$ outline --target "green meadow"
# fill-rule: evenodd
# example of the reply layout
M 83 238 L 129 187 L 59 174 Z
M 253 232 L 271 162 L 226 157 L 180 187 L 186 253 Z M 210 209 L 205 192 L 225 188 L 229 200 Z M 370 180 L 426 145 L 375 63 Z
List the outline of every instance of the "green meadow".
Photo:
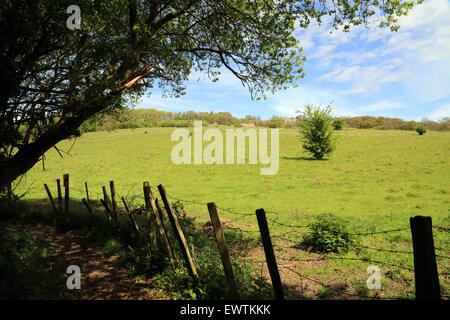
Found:
M 76 139 L 63 141 L 57 146 L 61 151 L 63 159 L 54 148 L 45 154 L 45 171 L 40 162 L 21 180 L 16 193 L 25 193 L 24 199 L 32 201 L 48 201 L 43 185 L 47 183 L 56 198 L 56 179 L 62 179 L 64 173 L 70 173 L 70 196 L 75 202 L 85 197 L 84 182 L 88 184 L 91 200 L 103 198 L 102 185 L 108 188 L 110 179 L 114 181 L 117 195 L 126 197 L 131 204 L 143 204 L 142 187 L 143 181 L 149 181 L 155 193 L 157 184 L 163 183 L 172 201 L 181 199 L 187 213 L 201 225 L 209 220 L 206 202 L 215 202 L 220 216 L 228 225 L 245 230 L 257 230 L 255 210 L 263 207 L 266 211 L 272 236 L 282 235 L 295 243 L 301 242 L 301 234 L 289 231 L 307 231 L 291 227 L 309 225 L 320 213 L 332 213 L 344 219 L 353 233 L 368 233 L 396 229 L 407 229 L 397 232 L 360 237 L 359 247 L 344 254 L 325 254 L 332 260 L 313 263 L 301 262 L 297 270 L 304 277 L 312 277 L 331 285 L 350 286 L 358 297 L 411 298 L 414 293 L 413 260 L 409 218 L 418 215 L 432 216 L 433 225 L 448 228 L 450 208 L 450 132 L 428 132 L 423 137 L 412 131 L 393 131 L 348 129 L 336 132 L 338 136 L 337 148 L 330 158 L 321 161 L 313 160 L 302 150 L 296 129 L 280 129 L 278 174 L 272 175 L 260 175 L 261 164 L 207 165 L 175 165 L 171 159 L 172 149 L 179 141 L 171 141 L 172 128 L 142 128 L 103 132 L 87 133 Z M 434 229 L 434 237 L 443 296 L 447 295 L 450 285 L 448 255 L 450 244 L 448 230 Z M 275 245 L 277 259 L 283 263 L 283 259 L 303 261 L 324 257 L 302 250 L 293 249 L 291 241 Z M 367 267 L 375 262 L 381 266 L 383 291 L 381 295 L 366 288 Z M 335 294 L 325 286 L 315 286 L 312 298 L 333 298 Z M 282 269 L 283 282 L 298 286 L 299 279 Z M 80 203 L 79 210 L 85 210 Z M 210 143 L 204 142 L 203 147 Z
M 247 164 L 178 165 L 171 162 L 171 150 L 178 142 L 170 140 L 173 128 L 143 128 L 132 130 L 127 129 L 110 132 L 98 132 L 84 134 L 76 140 L 67 140 L 57 145 L 62 151 L 71 149 L 69 154 L 62 153 L 63 159 L 54 148 L 45 154 L 45 171 L 39 162 L 27 174 L 18 188 L 18 193 L 27 191 L 25 199 L 46 199 L 43 183 L 47 183 L 56 193 L 55 181 L 65 173 L 70 173 L 70 194 L 73 199 L 85 198 L 84 182 L 88 183 L 91 198 L 102 198 L 102 185 L 108 186 L 110 180 L 114 180 L 117 192 L 120 196 L 141 195 L 143 181 L 149 181 L 154 188 L 161 183 L 165 184 L 169 195 L 175 198 L 205 203 L 214 202 L 219 206 L 239 212 L 249 213 L 259 208 L 279 213 L 280 222 L 325 212 L 331 212 L 344 217 L 359 220 L 365 224 L 408 224 L 408 217 L 416 215 L 430 215 L 436 223 L 441 223 L 448 218 L 450 205 L 450 132 L 430 132 L 423 136 L 411 131 L 345 130 L 337 132 L 338 140 L 337 149 L 329 159 L 319 161 L 311 160 L 301 148 L 296 129 L 280 129 L 279 169 L 276 175 L 260 175 L 260 168 L 269 166 L 260 164 Z M 202 219 L 209 218 L 206 206 L 186 202 L 187 211 Z

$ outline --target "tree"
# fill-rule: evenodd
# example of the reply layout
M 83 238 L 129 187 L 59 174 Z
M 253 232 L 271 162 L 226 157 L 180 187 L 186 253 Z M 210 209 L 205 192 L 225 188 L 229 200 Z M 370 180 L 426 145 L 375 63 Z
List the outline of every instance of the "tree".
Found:
M 252 97 L 258 99 L 264 96 L 264 92 L 287 88 L 304 75 L 302 66 L 305 58 L 293 33 L 296 27 L 307 28 L 312 20 L 320 21 L 326 16 L 331 16 L 333 26 L 348 31 L 351 26 L 367 23 L 377 11 L 381 17 L 379 26 L 397 30 L 396 17 L 407 14 L 414 2 L 391 0 L 382 1 L 362 0 L 351 5 L 342 0 L 332 1 L 257 0 L 253 1 L 221 0 L 81 0 L 76 2 L 81 10 L 81 28 L 73 30 L 66 27 L 66 9 L 74 2 L 67 0 L 2 0 L 0 4 L 0 121 L 0 189 L 34 166 L 45 152 L 78 130 L 82 123 L 96 115 L 115 112 L 132 104 L 150 88 L 157 86 L 162 87 L 166 95 L 179 96 L 184 93 L 183 84 L 193 71 L 206 75 L 214 81 L 219 77 L 222 68 L 227 69 L 247 86 Z
M 331 114 L 331 105 L 324 108 L 319 107 L 315 107 L 311 105 L 306 105 L 304 110 L 301 114 L 303 119 L 300 125 L 300 136 L 303 148 L 307 151 L 312 154 L 314 158 L 320 160 L 325 156 L 330 154 L 334 151 L 336 143 L 333 128 L 333 118 Z
M 344 125 L 344 120 L 340 118 L 336 118 L 335 120 L 334 118 L 332 125 L 334 130 L 342 130 L 342 129 Z
M 422 135 L 427 132 L 427 130 L 425 126 L 423 125 L 418 125 L 416 128 L 416 132 L 420 133 L 418 134 L 421 135 Z

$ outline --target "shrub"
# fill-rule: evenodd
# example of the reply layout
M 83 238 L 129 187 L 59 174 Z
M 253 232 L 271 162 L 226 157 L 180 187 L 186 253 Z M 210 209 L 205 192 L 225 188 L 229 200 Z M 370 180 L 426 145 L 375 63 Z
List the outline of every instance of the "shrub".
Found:
M 312 154 L 315 159 L 321 159 L 325 156 L 331 154 L 335 148 L 335 139 L 332 126 L 333 122 L 333 119 L 331 115 L 331 107 L 329 106 L 322 109 L 319 107 L 315 107 L 311 105 L 306 105 L 305 111 L 301 113 L 303 120 L 300 124 L 300 132 L 302 144 L 304 149 Z
M 416 131 L 420 134 L 418 135 L 422 135 L 427 132 L 427 130 L 425 126 L 421 125 L 420 125 L 416 127 Z
M 310 225 L 310 232 L 303 237 L 300 247 L 315 252 L 322 252 L 326 253 L 333 252 L 339 253 L 340 252 L 347 252 L 351 246 L 355 243 L 355 241 L 348 232 L 347 222 L 331 213 L 327 213 L 318 216 L 316 221 Z
M 344 124 L 344 120 L 339 118 L 335 118 L 337 119 L 334 119 L 332 125 L 334 130 L 341 130 L 343 128 Z

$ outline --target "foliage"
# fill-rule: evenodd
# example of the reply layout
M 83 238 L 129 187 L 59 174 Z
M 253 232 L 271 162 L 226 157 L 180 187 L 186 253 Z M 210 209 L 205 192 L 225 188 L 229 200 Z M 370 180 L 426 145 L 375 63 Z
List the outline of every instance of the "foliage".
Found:
M 321 159 L 325 156 L 330 154 L 334 151 L 336 143 L 332 127 L 333 123 L 333 119 L 331 115 L 331 106 L 328 106 L 322 109 L 321 107 L 315 107 L 311 105 L 306 105 L 305 110 L 301 112 L 302 120 L 300 124 L 300 140 L 301 138 L 303 148 L 307 151 L 312 154 L 315 159 Z
M 0 227 L 0 299 L 27 299 L 59 299 L 64 298 L 58 288 L 65 280 L 63 274 L 54 270 L 51 266 L 51 260 L 52 250 L 48 248 L 38 241 L 36 237 L 22 231 L 17 230 L 12 227 L 2 223 Z
M 418 135 L 422 135 L 427 132 L 426 127 L 422 125 L 418 125 L 420 126 L 417 126 L 415 130 L 420 134 Z
M 340 118 L 336 118 L 335 120 L 334 118 L 332 125 L 334 130 L 341 130 L 343 128 L 344 124 L 344 120 Z
M 102 114 L 94 116 L 84 122 L 80 129 L 81 132 L 103 131 L 109 131 L 118 129 L 152 127 L 193 127 L 193 120 L 202 120 L 204 125 L 226 125 L 239 127 L 243 124 L 253 124 L 257 127 L 282 128 L 290 128 L 298 126 L 297 119 L 291 119 L 295 121 L 285 121 L 282 117 L 274 116 L 267 120 L 263 120 L 258 116 L 247 115 L 243 118 L 239 118 L 235 117 L 228 112 L 197 112 L 193 111 L 177 112 L 166 111 L 151 108 L 147 109 L 128 109 L 109 114 Z M 351 128 L 366 129 L 373 128 L 383 130 L 414 130 L 418 125 L 422 124 L 430 130 L 443 131 L 450 131 L 450 120 L 445 118 L 438 122 L 432 121 L 425 119 L 421 122 L 411 121 L 405 121 L 401 119 L 395 118 L 364 116 L 355 116 L 357 117 L 335 118 L 333 122 L 333 129 L 339 130 L 346 126 Z M 25 129 L 23 126 L 22 130 L 24 133 Z
M 22 212 L 26 210 L 26 207 L 23 202 L 20 201 L 21 197 L 17 195 L 11 190 L 5 188 L 0 190 L 0 213 L 2 213 L 0 216 L 0 221 L 20 218 Z
M 353 128 L 364 129 L 369 129 L 373 128 L 383 130 L 408 130 L 412 131 L 416 130 L 416 126 L 425 126 L 428 130 L 443 131 L 450 131 L 450 118 L 446 117 L 438 121 L 432 121 L 425 118 L 420 122 L 412 121 L 407 121 L 397 118 L 380 117 L 366 116 L 356 116 L 354 117 L 347 117 L 342 119 L 345 121 L 346 126 Z
M 348 222 L 340 218 L 333 214 L 329 213 L 319 215 L 316 219 L 316 221 L 311 224 L 309 233 L 303 236 L 302 242 L 300 243 L 300 247 L 308 249 L 313 252 L 321 252 L 326 253 L 333 252 L 338 253 L 343 252 L 347 252 L 351 246 L 355 244 L 355 240 L 349 233 L 347 226 Z

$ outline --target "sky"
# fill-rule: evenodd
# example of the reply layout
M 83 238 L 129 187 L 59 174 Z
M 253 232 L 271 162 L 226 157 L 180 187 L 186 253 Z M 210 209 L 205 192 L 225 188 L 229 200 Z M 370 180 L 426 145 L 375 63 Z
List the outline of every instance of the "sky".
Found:
M 305 104 L 324 105 L 332 104 L 334 116 L 353 116 L 364 115 L 394 117 L 419 121 L 425 117 L 432 120 L 438 120 L 444 117 L 450 117 L 450 0 L 425 0 L 422 4 L 415 6 L 408 15 L 399 19 L 400 29 L 396 32 L 371 26 L 356 26 L 348 33 L 329 29 L 327 25 L 312 25 L 307 29 L 297 29 L 294 34 L 299 41 L 307 60 L 304 65 L 305 77 L 297 81 L 298 87 L 267 94 L 267 100 L 253 101 L 247 88 L 227 70 L 223 70 L 220 80 L 214 83 L 207 79 L 192 75 L 186 85 L 186 94 L 180 98 L 163 98 L 159 89 L 152 89 L 150 96 L 145 96 L 135 108 L 151 108 L 175 112 L 193 110 L 197 112 L 212 112 L 227 111 L 234 116 L 256 115 L 266 120 L 274 115 L 292 117 L 296 116 L 295 110 L 302 110 Z

